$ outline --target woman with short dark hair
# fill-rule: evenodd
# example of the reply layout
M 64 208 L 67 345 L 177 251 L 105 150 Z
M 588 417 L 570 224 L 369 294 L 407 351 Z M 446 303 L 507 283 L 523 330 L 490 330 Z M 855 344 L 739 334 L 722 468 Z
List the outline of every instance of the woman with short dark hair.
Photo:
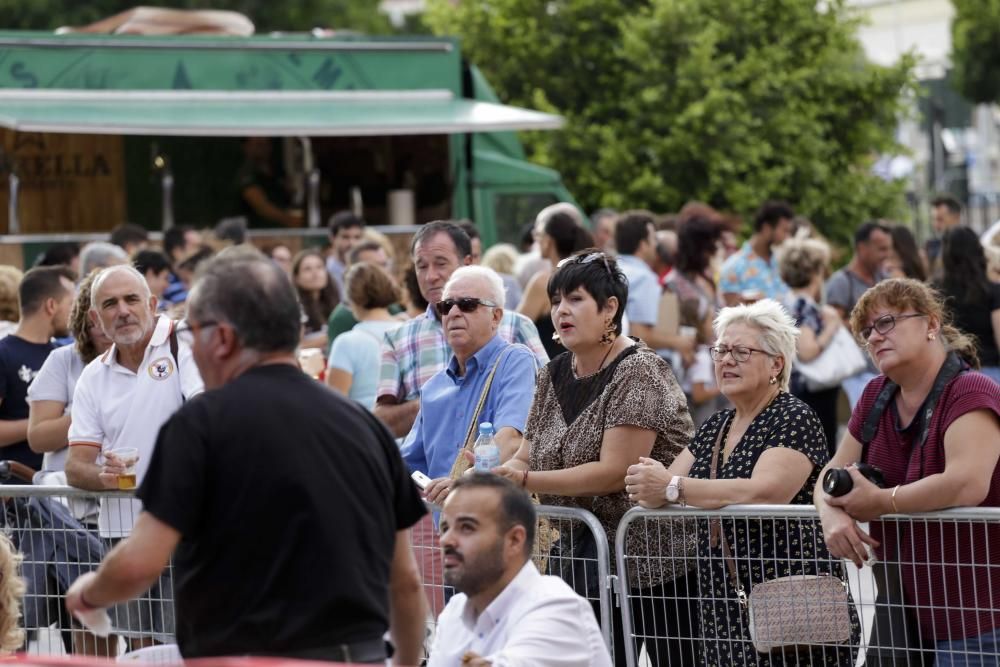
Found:
M 556 357 L 539 373 L 521 447 L 513 458 L 495 471 L 539 496 L 542 503 L 582 508 L 594 513 L 605 528 L 612 550 L 616 527 L 631 504 L 624 490 L 623 477 L 628 466 L 649 455 L 670 462 L 689 440 L 694 428 L 683 394 L 666 361 L 640 341 L 621 335 L 621 324 L 628 297 L 628 283 L 614 258 L 590 248 L 560 261 L 547 283 L 551 322 L 567 352 Z M 659 539 L 651 540 L 639 530 L 629 532 L 630 553 L 645 555 L 628 584 L 635 594 L 633 607 L 638 636 L 674 638 L 646 641 L 646 649 L 655 664 L 694 664 L 690 607 L 682 601 L 665 617 L 652 599 L 667 597 L 689 600 L 686 557 L 694 546 L 680 527 L 675 532 L 664 530 Z M 597 549 L 588 531 L 562 536 L 557 546 L 560 553 L 593 559 Z M 597 597 L 599 583 L 578 572 L 558 572 L 582 594 L 592 600 Z M 625 654 L 620 615 L 614 616 L 617 664 L 624 664 Z

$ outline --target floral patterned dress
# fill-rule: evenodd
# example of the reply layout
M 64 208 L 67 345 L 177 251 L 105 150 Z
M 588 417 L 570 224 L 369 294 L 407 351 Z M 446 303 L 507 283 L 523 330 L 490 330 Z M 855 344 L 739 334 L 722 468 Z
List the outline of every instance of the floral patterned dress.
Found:
M 702 642 L 699 664 L 716 665 L 854 665 L 860 636 L 860 626 L 854 605 L 850 606 L 852 633 L 850 643 L 837 647 L 816 647 L 810 652 L 761 654 L 756 651 L 750 639 L 748 615 L 739 602 L 728 572 L 720 543 L 712 545 L 709 521 L 703 520 L 698 525 L 698 577 Z M 733 555 L 741 585 L 748 594 L 754 585 L 773 578 L 797 574 L 832 574 L 844 578 L 842 564 L 831 560 L 818 521 L 780 519 L 775 521 L 741 518 L 720 521 Z M 718 479 L 748 479 L 761 454 L 770 448 L 785 447 L 803 453 L 813 464 L 813 470 L 790 504 L 812 505 L 812 492 L 820 470 L 829 460 L 821 425 L 812 410 L 799 399 L 783 391 L 755 418 L 726 461 L 719 455 Z M 699 429 L 690 448 L 695 460 L 688 475 L 692 478 L 710 479 L 712 451 L 721 428 L 728 430 L 734 411 L 726 410 L 716 414 Z

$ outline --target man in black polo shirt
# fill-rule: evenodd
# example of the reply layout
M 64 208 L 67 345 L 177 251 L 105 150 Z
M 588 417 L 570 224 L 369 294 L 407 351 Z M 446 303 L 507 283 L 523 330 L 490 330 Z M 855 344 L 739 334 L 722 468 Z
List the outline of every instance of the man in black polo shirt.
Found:
M 74 298 L 74 273 L 66 266 L 47 266 L 31 269 L 25 274 L 19 286 L 20 320 L 14 332 L 0 340 L 0 449 L 0 459 L 18 462 L 38 471 L 42 464 L 42 455 L 31 450 L 27 441 L 29 408 L 26 399 L 28 388 L 54 347 L 51 338 L 69 336 L 69 316 Z
M 174 553 L 178 645 L 186 658 L 227 655 L 270 655 L 331 661 L 385 663 L 384 632 L 391 630 L 398 664 L 418 664 L 427 606 L 407 532 L 426 512 L 390 432 L 368 412 L 302 373 L 293 356 L 301 334 L 299 308 L 291 282 L 281 269 L 254 251 L 242 249 L 224 253 L 203 268 L 189 298 L 187 330 L 207 391 L 181 408 L 161 429 L 146 478 L 137 493 L 145 505 L 132 533 L 109 554 L 97 572 L 79 578 L 66 597 L 70 612 L 106 606 L 143 592 Z

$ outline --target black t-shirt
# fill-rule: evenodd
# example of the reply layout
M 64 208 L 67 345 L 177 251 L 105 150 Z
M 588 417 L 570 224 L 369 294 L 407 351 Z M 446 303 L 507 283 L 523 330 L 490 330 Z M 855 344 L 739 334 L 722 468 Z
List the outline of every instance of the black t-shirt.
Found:
M 281 177 L 261 169 L 251 163 L 245 163 L 237 174 L 236 179 L 236 185 L 238 200 L 238 212 L 247 218 L 249 228 L 267 228 L 279 226 L 278 224 L 260 216 L 245 198 L 244 193 L 250 187 L 260 187 L 268 201 L 277 208 L 284 210 L 288 208 L 291 202 L 289 194 L 284 185 Z
M 29 342 L 11 333 L 0 341 L 0 420 L 16 420 L 27 419 L 29 415 L 29 407 L 26 400 L 28 388 L 48 356 L 55 347 L 51 342 L 41 344 Z M 17 461 L 37 470 L 41 468 L 43 456 L 31 450 L 26 440 L 0 449 L 0 459 Z
M 991 317 L 993 312 L 1000 309 L 1000 283 L 989 283 L 990 288 L 988 299 L 973 302 L 967 301 L 967 294 L 955 294 L 947 291 L 947 304 L 952 313 L 954 325 L 959 329 L 975 338 L 981 366 L 1000 366 L 1000 351 L 997 347 Z
M 396 531 L 411 527 L 427 512 L 391 435 L 377 418 L 290 365 L 255 367 L 217 390 L 209 391 L 185 404 L 161 429 L 146 477 L 138 492 L 148 512 L 178 530 L 183 536 L 173 558 L 178 643 L 184 657 L 257 654 L 276 655 L 382 637 L 388 626 L 389 581 Z

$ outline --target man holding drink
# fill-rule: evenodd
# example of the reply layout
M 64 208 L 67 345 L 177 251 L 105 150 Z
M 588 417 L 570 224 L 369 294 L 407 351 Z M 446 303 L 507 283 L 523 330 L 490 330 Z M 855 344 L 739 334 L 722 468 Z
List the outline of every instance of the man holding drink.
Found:
M 90 317 L 113 342 L 112 347 L 83 370 L 74 394 L 66 472 L 69 485 L 96 491 L 128 489 L 140 484 L 147 470 L 159 428 L 186 400 L 201 392 L 204 386 L 188 346 L 176 336 L 172 320 L 156 314 L 157 302 L 142 275 L 129 265 L 118 265 L 103 270 L 93 282 Z M 133 606 L 119 614 L 116 624 L 125 636 L 134 635 L 166 641 L 172 633 L 172 604 L 164 602 L 149 609 Z M 102 498 L 98 523 L 100 535 L 112 544 L 128 536 L 143 506 L 138 499 Z M 163 598 L 154 590 L 154 597 Z

